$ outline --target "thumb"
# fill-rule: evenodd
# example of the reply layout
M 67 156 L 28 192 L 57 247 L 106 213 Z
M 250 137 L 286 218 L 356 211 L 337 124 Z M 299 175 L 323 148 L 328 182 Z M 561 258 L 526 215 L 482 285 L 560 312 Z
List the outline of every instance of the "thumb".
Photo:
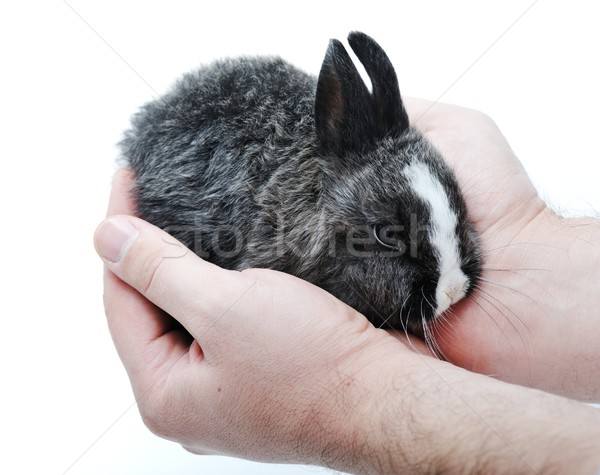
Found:
M 216 319 L 223 315 L 227 310 L 247 289 L 250 280 L 238 272 L 225 270 L 201 259 L 187 249 L 184 245 L 162 230 L 138 218 L 130 216 L 115 216 L 107 219 L 100 224 L 96 231 L 94 240 L 96 249 L 105 262 L 107 269 L 135 289 L 147 299 L 179 321 L 193 337 L 197 337 L 198 329 L 213 325 Z

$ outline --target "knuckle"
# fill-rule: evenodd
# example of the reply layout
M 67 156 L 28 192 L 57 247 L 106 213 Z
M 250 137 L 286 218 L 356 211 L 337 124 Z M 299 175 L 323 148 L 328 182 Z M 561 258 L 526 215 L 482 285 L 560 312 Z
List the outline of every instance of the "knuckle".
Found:
M 159 294 L 163 286 L 163 276 L 167 262 L 161 248 L 148 250 L 142 254 L 143 258 L 136 270 L 134 277 L 137 285 L 136 286 L 141 293 L 146 296 Z
M 244 276 L 250 279 L 259 281 L 268 279 L 271 276 L 272 272 L 270 269 L 256 268 L 248 268 L 243 270 L 239 272 Z
M 142 399 L 138 401 L 138 406 L 141 417 L 144 424 L 151 432 L 160 437 L 166 438 L 173 437 L 171 408 L 169 400 L 159 393 L 153 391 L 145 395 Z
M 486 113 L 481 110 L 463 107 L 460 107 L 460 112 L 466 120 L 475 123 L 491 128 L 497 128 L 495 121 Z
M 469 111 L 472 115 L 474 119 L 487 126 L 491 128 L 496 128 L 497 126 L 495 122 L 490 115 L 482 111 L 473 109 L 469 109 Z
M 163 438 L 176 441 L 182 439 L 190 427 L 197 426 L 203 431 L 207 428 L 196 421 L 195 416 L 199 411 L 190 411 L 190 406 L 184 394 L 177 390 L 177 388 L 169 385 L 164 381 L 159 387 L 152 388 L 137 401 L 139 411 L 144 425 L 154 434 Z
M 474 123 L 482 125 L 495 126 L 495 122 L 489 115 L 482 111 L 477 109 L 462 106 L 453 104 L 444 104 L 440 103 L 439 106 L 441 111 L 446 114 L 451 115 L 456 118 L 470 123 Z
M 144 294 L 152 293 L 160 287 L 161 277 L 161 271 L 164 267 L 165 259 L 157 253 L 145 262 L 144 270 L 142 273 L 143 278 L 142 283 L 142 287 Z

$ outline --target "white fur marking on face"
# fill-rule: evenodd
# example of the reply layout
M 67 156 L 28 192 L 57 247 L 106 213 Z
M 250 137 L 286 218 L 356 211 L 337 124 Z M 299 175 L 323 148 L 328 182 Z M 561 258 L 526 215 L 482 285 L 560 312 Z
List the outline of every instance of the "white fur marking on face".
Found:
M 439 254 L 439 268 L 440 276 L 436 290 L 436 315 L 441 314 L 452 304 L 464 297 L 468 288 L 469 280 L 462 271 L 460 267 L 460 258 L 459 245 L 456 234 L 457 216 L 452 210 L 447 196 L 439 180 L 434 176 L 426 165 L 421 163 L 417 163 L 409 166 L 405 169 L 404 174 L 409 181 L 412 188 L 421 199 L 427 203 L 431 214 L 431 227 L 428 232 L 430 241 Z

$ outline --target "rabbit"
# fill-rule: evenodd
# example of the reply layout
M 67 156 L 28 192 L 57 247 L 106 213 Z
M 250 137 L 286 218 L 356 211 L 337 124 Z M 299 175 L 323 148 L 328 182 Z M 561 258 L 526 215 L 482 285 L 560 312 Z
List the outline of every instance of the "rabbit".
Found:
M 372 81 L 372 92 L 365 84 L 343 44 L 331 39 L 318 78 L 302 71 L 278 57 L 244 57 L 220 60 L 183 76 L 166 95 L 143 106 L 132 118 L 132 124 L 120 144 L 122 157 L 135 173 L 134 195 L 139 216 L 164 229 L 204 259 L 228 269 L 269 268 L 297 276 L 320 287 L 366 316 L 377 327 L 399 329 L 422 335 L 427 324 L 436 320 L 453 304 L 471 293 L 477 284 L 481 267 L 480 246 L 455 177 L 440 155 L 418 130 L 411 126 L 401 98 L 396 73 L 384 50 L 371 38 L 362 32 L 351 32 L 347 40 Z

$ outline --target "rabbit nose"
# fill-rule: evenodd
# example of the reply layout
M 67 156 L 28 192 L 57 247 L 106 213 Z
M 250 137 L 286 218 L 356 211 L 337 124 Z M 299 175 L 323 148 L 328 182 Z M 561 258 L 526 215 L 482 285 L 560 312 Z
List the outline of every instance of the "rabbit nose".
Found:
M 469 281 L 467 277 L 459 270 L 441 276 L 436 291 L 436 300 L 437 306 L 436 311 L 436 315 L 440 315 L 452 305 L 457 302 L 465 296 Z

